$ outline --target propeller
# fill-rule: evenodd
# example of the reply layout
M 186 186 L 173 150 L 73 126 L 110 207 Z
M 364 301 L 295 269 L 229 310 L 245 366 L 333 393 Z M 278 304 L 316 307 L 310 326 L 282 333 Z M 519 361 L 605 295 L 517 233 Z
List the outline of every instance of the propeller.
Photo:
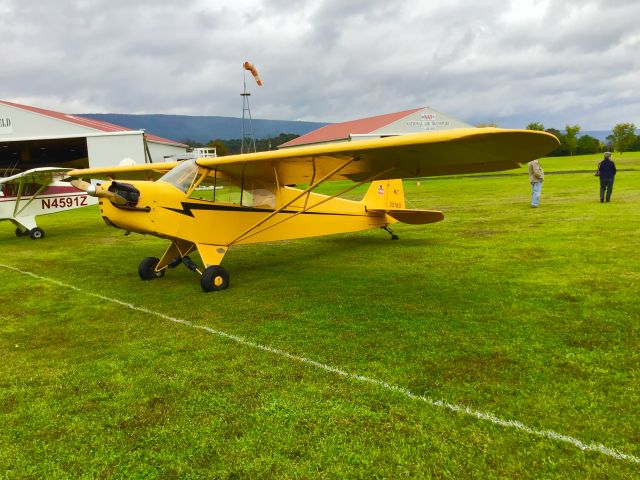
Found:
M 121 205 L 127 204 L 127 200 L 119 194 L 104 189 L 100 186 L 96 186 L 88 182 L 78 179 L 73 179 L 70 183 L 76 188 L 87 193 L 88 195 L 100 198 L 105 198 L 116 204 Z

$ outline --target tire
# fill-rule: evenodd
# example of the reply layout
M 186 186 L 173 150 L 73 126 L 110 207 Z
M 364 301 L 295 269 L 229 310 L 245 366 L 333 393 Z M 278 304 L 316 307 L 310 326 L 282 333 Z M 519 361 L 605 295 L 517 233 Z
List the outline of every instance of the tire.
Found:
M 28 230 L 23 231 L 19 228 L 16 228 L 15 233 L 16 236 L 18 237 L 22 237 L 30 235 Z
M 210 266 L 206 268 L 201 278 L 201 286 L 204 292 L 218 291 L 227 289 L 229 284 L 229 276 L 226 270 L 223 267 L 219 266 Z
M 139 275 L 142 280 L 151 280 L 163 277 L 165 273 L 164 269 L 160 271 L 155 271 L 155 266 L 159 263 L 159 259 L 155 257 L 145 257 L 139 265 L 138 270 Z
M 34 228 L 29 231 L 29 235 L 31 239 L 36 240 L 42 239 L 44 236 L 44 231 L 37 227 L 35 228 Z

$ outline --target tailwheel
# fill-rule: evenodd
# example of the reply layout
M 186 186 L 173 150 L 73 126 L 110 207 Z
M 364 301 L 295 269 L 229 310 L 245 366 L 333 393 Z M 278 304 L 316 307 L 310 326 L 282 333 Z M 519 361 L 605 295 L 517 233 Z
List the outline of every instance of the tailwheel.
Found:
M 163 277 L 165 273 L 165 269 L 156 272 L 155 267 L 159 263 L 159 259 L 155 257 L 145 257 L 139 265 L 138 271 L 139 275 L 142 280 L 152 280 L 158 278 Z
M 207 267 L 201 277 L 201 286 L 204 291 L 207 292 L 223 290 L 229 287 L 229 276 L 227 272 L 223 267 L 217 265 Z
M 28 233 L 31 239 L 36 240 L 42 239 L 44 236 L 44 231 L 37 227 L 32 229 L 28 232 Z
M 15 233 L 15 234 L 17 237 L 21 237 L 28 236 L 29 234 L 29 230 L 21 230 L 20 228 L 16 228 Z

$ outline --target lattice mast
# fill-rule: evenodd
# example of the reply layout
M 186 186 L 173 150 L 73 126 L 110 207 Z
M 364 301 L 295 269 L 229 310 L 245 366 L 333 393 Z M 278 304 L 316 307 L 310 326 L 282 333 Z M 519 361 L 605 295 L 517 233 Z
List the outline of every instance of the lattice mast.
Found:
M 240 153 L 247 153 L 251 151 L 257 152 L 255 137 L 253 130 L 252 119 L 249 98 L 251 94 L 247 91 L 246 78 L 246 73 L 247 71 L 251 72 L 258 86 L 262 86 L 262 82 L 254 65 L 246 60 L 243 65 L 243 93 L 239 94 L 243 97 L 242 126 L 241 149 Z M 248 124 L 248 131 L 244 128 Z M 249 136 L 247 139 L 247 132 Z

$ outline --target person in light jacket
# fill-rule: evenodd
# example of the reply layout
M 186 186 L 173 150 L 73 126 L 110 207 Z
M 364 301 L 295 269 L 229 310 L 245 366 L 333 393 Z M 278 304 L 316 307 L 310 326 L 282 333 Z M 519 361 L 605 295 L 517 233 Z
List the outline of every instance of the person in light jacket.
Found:
M 544 172 L 537 159 L 536 159 L 528 163 L 528 172 L 529 178 L 532 188 L 532 192 L 531 207 L 536 208 L 538 207 L 540 200 L 542 185 L 544 178 Z
M 611 159 L 611 152 L 605 152 L 603 161 L 598 165 L 598 173 L 600 180 L 600 202 L 603 203 L 606 197 L 606 202 L 610 202 L 616 169 L 615 163 Z

